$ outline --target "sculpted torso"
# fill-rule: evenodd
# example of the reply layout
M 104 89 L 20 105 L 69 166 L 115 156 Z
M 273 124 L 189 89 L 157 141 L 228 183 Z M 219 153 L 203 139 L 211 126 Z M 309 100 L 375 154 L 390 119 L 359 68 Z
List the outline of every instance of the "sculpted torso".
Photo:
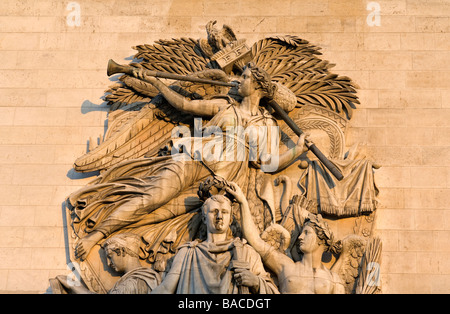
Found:
M 338 275 L 329 270 L 321 261 L 325 246 L 322 240 L 318 236 L 318 232 L 325 234 L 329 232 L 327 230 L 320 232 L 318 228 L 326 228 L 326 225 L 321 225 L 319 220 L 314 220 L 312 216 L 310 220 L 303 225 L 301 233 L 298 239 L 298 247 L 302 253 L 302 260 L 296 262 L 286 255 L 262 240 L 252 218 L 248 203 L 243 193 L 236 184 L 230 183 L 232 187 L 226 190 L 235 197 L 240 204 L 243 232 L 248 241 L 261 256 L 264 263 L 278 278 L 280 292 L 288 294 L 297 294 L 301 293 L 314 294 L 329 294 L 344 293 L 344 287 Z
M 280 292 L 284 293 L 301 294 L 331 294 L 335 292 L 334 288 L 336 284 L 330 271 L 323 266 L 323 268 L 317 269 L 306 268 L 301 262 L 297 262 L 291 267 L 287 267 L 279 278 L 284 278 L 279 284 Z

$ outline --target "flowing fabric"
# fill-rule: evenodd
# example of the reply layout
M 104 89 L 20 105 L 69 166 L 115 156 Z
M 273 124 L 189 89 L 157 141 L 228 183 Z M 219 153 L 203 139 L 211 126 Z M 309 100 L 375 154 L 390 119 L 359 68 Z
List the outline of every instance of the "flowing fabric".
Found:
M 236 239 L 222 242 L 223 243 L 211 243 L 194 241 L 181 246 L 180 247 L 169 273 L 178 273 L 180 276 L 176 292 L 178 294 L 237 294 L 239 289 L 233 278 L 233 272 L 231 268 L 231 262 L 234 256 L 233 250 L 235 241 L 240 241 L 237 237 Z M 278 293 L 278 290 L 271 279 L 269 275 L 264 269 L 260 256 L 253 248 L 246 244 L 242 246 L 242 260 L 248 263 L 251 272 L 258 276 L 260 289 L 259 294 L 271 294 Z
M 336 180 L 330 172 L 317 161 L 312 161 L 307 170 L 300 179 L 299 183 L 305 192 L 308 204 L 307 209 L 314 213 L 327 214 L 340 217 L 351 216 L 356 216 L 364 214 L 369 214 L 377 208 L 378 204 L 377 196 L 379 192 L 375 184 L 373 171 L 372 162 L 366 159 L 359 160 L 331 160 L 340 169 L 345 177 L 340 181 Z
M 161 280 L 160 276 L 157 272 L 152 269 L 144 267 L 141 267 L 130 271 L 121 277 L 115 284 L 108 294 L 149 294 L 154 288 L 160 284 Z
M 198 209 L 202 204 L 197 195 L 199 184 L 214 173 L 229 181 L 237 183 L 243 191 L 247 191 L 249 172 L 249 150 L 235 134 L 230 134 L 226 132 L 229 127 L 243 127 L 267 125 L 268 120 L 272 120 L 269 124 L 273 124 L 273 117 L 263 110 L 244 123 L 239 109 L 231 105 L 213 117 L 205 127 L 217 127 L 223 132 L 224 138 L 212 137 L 202 139 L 202 148 L 218 147 L 222 149 L 222 154 L 229 157 L 231 153 L 240 154 L 230 161 L 226 159 L 212 160 L 197 160 L 186 158 L 178 158 L 182 153 L 177 155 L 138 159 L 123 162 L 106 171 L 90 184 L 69 196 L 68 202 L 73 208 L 74 217 L 73 222 L 74 231 L 81 237 L 94 230 L 100 231 L 107 237 L 115 232 L 131 226 L 135 227 L 159 223 Z M 199 139 L 192 138 L 192 143 Z

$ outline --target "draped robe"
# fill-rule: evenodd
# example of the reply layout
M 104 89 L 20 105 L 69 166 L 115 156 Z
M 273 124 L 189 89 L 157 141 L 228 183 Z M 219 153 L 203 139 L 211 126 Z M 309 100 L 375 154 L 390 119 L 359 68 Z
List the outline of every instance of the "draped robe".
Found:
M 179 279 L 176 291 L 177 294 L 237 294 L 239 290 L 238 286 L 233 278 L 232 261 L 235 258 L 233 249 L 236 243 L 242 240 L 238 238 L 218 243 L 201 242 L 197 240 L 190 242 L 180 246 L 169 272 L 170 273 L 179 275 Z M 241 260 L 248 263 L 251 272 L 257 276 L 259 281 L 259 294 L 275 294 L 279 293 L 269 274 L 265 271 L 259 254 L 249 245 L 243 243 Z
M 211 171 L 227 180 L 237 183 L 243 191 L 247 190 L 250 161 L 249 157 L 249 147 L 235 134 L 230 135 L 226 129 L 230 127 L 242 127 L 276 125 L 276 121 L 265 109 L 261 108 L 256 115 L 245 121 L 238 106 L 231 104 L 214 116 L 205 127 L 215 126 L 222 130 L 223 138 L 214 137 L 202 138 L 202 149 L 207 145 L 214 146 L 221 141 L 223 151 L 221 156 L 229 156 L 233 153 L 235 158 L 230 161 L 225 158 L 209 160 L 197 160 L 186 158 L 174 158 L 178 156 L 161 156 L 149 158 L 143 158 L 122 162 L 103 173 L 87 186 L 69 196 L 68 201 L 72 208 L 74 214 L 73 223 L 74 231 L 81 237 L 95 230 L 102 232 L 106 238 L 115 232 L 159 223 L 193 211 L 199 208 L 202 204 L 197 195 L 199 184 L 212 174 Z M 259 140 L 259 144 L 263 144 L 262 151 L 268 146 L 266 137 L 266 142 Z M 197 139 L 192 138 L 192 144 Z M 233 145 L 228 145 L 231 140 Z M 253 164 L 258 164 L 258 159 Z

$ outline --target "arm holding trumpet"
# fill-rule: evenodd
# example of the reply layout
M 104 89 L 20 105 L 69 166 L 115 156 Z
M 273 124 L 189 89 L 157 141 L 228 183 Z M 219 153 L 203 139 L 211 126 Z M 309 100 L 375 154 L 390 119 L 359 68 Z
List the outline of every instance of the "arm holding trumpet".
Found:
M 150 75 L 145 70 L 138 68 L 134 68 L 132 74 L 136 78 L 142 80 L 151 84 L 157 89 L 172 106 L 181 111 L 192 114 L 198 116 L 206 116 L 211 117 L 215 115 L 221 108 L 227 106 L 228 102 L 224 99 L 194 100 L 190 100 L 176 92 L 170 88 L 159 79 L 157 77 Z

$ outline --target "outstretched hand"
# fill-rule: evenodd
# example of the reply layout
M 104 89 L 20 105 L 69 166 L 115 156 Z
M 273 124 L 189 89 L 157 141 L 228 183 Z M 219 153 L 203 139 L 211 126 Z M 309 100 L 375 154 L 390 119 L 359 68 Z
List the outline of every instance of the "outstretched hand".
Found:
M 229 185 L 232 187 L 225 187 L 226 191 L 230 194 L 235 198 L 237 202 L 241 203 L 241 204 L 247 201 L 246 198 L 241 189 L 237 184 L 233 182 L 229 182 Z
M 312 144 L 312 142 L 310 138 L 310 134 L 308 133 L 302 133 L 299 137 L 297 142 L 296 145 L 302 153 L 306 152 L 307 151 L 310 144 Z
M 75 248 L 75 256 L 82 261 L 86 259 L 92 249 L 104 236 L 101 232 L 97 231 L 93 231 L 93 232 L 87 235 L 80 239 Z
M 147 76 L 143 68 L 136 68 L 134 69 L 133 70 L 133 76 L 138 79 L 141 80 L 145 81 L 152 84 L 155 82 L 159 81 L 158 80 L 156 77 L 148 75 Z

